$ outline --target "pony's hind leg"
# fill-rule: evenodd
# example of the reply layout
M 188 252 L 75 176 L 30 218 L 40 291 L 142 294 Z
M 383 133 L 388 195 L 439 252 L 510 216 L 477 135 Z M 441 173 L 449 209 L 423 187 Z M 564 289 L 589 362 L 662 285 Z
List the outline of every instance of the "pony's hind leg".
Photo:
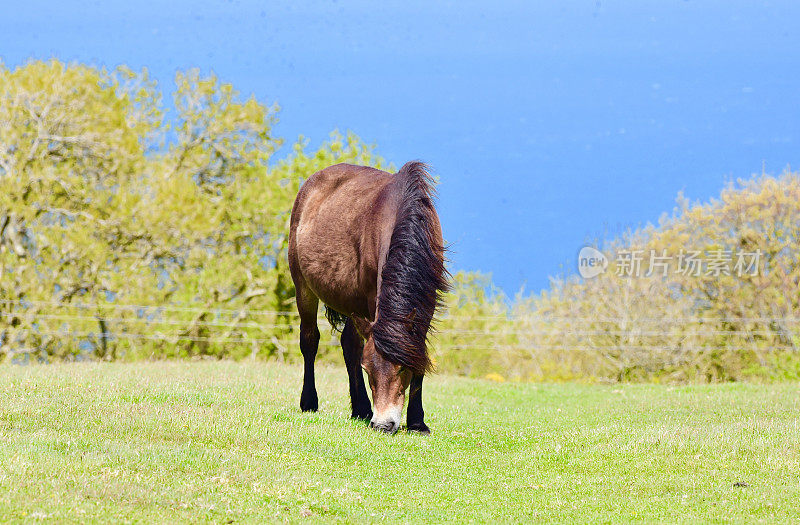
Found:
M 361 364 L 363 348 L 363 341 L 356 329 L 353 320 L 348 318 L 344 326 L 341 337 L 341 344 L 349 379 L 349 387 L 351 402 L 351 418 L 370 421 L 373 415 L 371 403 L 366 391 Z
M 320 334 L 317 324 L 317 311 L 319 299 L 305 286 L 296 286 L 296 292 L 297 306 L 300 317 L 300 346 L 304 361 L 304 368 L 303 385 L 300 402 L 301 411 L 318 411 L 318 398 L 315 384 L 314 363 L 320 338 Z
M 412 377 L 409 388 L 409 399 L 407 411 L 407 431 L 423 434 L 429 434 L 430 430 L 424 421 L 424 412 L 422 404 L 422 384 L 424 376 L 416 374 Z

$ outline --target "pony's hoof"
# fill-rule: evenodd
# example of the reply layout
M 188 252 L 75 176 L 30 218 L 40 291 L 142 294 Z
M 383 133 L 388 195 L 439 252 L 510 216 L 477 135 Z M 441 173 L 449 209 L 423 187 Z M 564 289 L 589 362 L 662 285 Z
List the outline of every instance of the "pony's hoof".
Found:
M 426 435 L 426 436 L 432 434 L 429 428 L 426 424 L 422 423 L 420 426 L 416 424 L 409 427 L 407 427 L 407 433 L 411 434 Z
M 316 412 L 318 409 L 318 400 L 316 396 L 311 397 L 307 397 L 303 396 L 300 402 L 300 407 L 303 412 Z

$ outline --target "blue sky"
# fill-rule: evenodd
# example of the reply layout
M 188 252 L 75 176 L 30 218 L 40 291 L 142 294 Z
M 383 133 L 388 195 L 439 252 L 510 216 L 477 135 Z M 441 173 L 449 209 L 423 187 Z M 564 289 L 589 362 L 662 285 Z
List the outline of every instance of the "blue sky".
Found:
M 453 268 L 492 272 L 496 283 L 511 295 L 523 286 L 534 293 L 548 286 L 548 276 L 575 271 L 576 254 L 584 243 L 654 221 L 672 208 L 678 191 L 703 201 L 717 194 L 727 181 L 763 170 L 779 174 L 787 165 L 800 166 L 800 2 L 722 1 L 381 2 L 269 2 L 245 0 L 148 2 L 0 0 L 0 58 L 12 67 L 32 58 L 57 58 L 109 66 L 147 67 L 167 90 L 177 69 L 195 67 L 214 72 L 243 92 L 282 106 L 277 132 L 291 142 L 301 133 L 317 145 L 335 128 L 354 131 L 397 165 L 417 157 L 432 164 L 440 178 L 440 210 L 445 236 L 452 243 Z

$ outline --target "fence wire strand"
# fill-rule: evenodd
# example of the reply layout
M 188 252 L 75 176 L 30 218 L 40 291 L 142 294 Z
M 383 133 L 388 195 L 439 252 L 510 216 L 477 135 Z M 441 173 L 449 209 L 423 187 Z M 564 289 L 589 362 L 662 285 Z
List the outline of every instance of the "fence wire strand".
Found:
M 103 311 L 108 309 L 147 312 L 176 312 L 236 315 L 246 314 L 252 316 L 278 316 L 299 317 L 296 311 L 283 311 L 252 309 L 245 306 L 238 308 L 229 308 L 171 305 L 144 305 L 109 303 L 62 303 L 51 301 L 3 300 L 0 304 L 28 309 L 32 306 Z M 484 316 L 464 317 L 463 322 L 488 321 L 543 322 L 550 321 L 573 321 L 599 323 L 622 323 L 641 322 L 664 323 L 680 323 L 695 322 L 699 323 L 716 322 L 767 322 L 800 323 L 800 317 L 643 317 L 629 316 L 625 317 L 589 316 L 584 317 L 572 316 L 522 315 L 518 317 L 510 315 L 497 315 L 495 316 Z M 449 316 L 446 311 L 439 319 L 443 321 L 463 320 L 461 318 Z
M 617 318 L 601 317 L 497 316 L 455 317 L 444 315 L 431 337 L 432 347 L 490 351 L 533 350 L 561 350 L 607 352 L 620 350 L 647 351 L 705 352 L 719 348 L 731 351 L 761 349 L 769 338 L 776 338 L 785 347 L 796 350 L 798 317 L 744 317 L 738 318 L 700 317 L 648 318 L 623 317 Z M 298 314 L 293 311 L 275 311 L 259 309 L 168 305 L 146 305 L 107 303 L 61 303 L 53 301 L 5 300 L 0 300 L 0 327 L 17 320 L 25 323 L 15 328 L 17 333 L 44 339 L 62 338 L 96 343 L 100 341 L 162 341 L 168 343 L 204 343 L 216 345 L 274 345 L 283 348 L 296 338 Z M 513 322 L 514 329 L 477 330 L 469 326 L 482 322 Z M 323 346 L 338 346 L 338 338 L 332 331 L 330 339 L 319 341 Z M 731 323 L 732 329 L 719 329 L 710 325 L 716 322 Z M 713 343 L 721 337 L 732 337 L 731 345 Z M 320 311 L 319 323 L 323 329 L 331 327 Z M 214 332 L 216 328 L 225 332 L 218 335 L 198 333 L 197 331 Z M 576 344 L 563 344 L 566 337 L 579 339 Z M 86 328 L 90 323 L 99 327 L 95 332 Z M 757 325 L 750 328 L 732 326 Z M 0 329 L 0 345 L 4 336 Z M 551 342 L 542 339 L 559 338 Z M 740 346 L 744 340 L 750 346 Z M 565 325 L 573 328 L 563 331 Z M 547 323 L 560 323 L 550 327 Z

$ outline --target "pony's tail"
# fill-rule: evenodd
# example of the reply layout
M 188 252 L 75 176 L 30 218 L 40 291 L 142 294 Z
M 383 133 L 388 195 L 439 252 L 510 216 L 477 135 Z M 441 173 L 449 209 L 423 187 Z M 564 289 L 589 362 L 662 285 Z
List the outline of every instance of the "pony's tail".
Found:
M 345 324 L 349 317 L 325 305 L 325 316 L 331 326 L 331 329 L 336 332 L 342 332 Z
M 381 286 L 378 297 L 378 309 L 372 331 L 373 340 L 377 350 L 389 361 L 406 367 L 420 375 L 432 369 L 432 363 L 428 355 L 427 344 L 427 335 L 437 307 L 441 306 L 442 294 L 449 289 L 444 253 L 433 203 L 434 192 L 432 179 L 425 163 L 413 161 L 404 165 L 395 176 L 399 200 L 397 215 L 386 259 L 381 274 Z

